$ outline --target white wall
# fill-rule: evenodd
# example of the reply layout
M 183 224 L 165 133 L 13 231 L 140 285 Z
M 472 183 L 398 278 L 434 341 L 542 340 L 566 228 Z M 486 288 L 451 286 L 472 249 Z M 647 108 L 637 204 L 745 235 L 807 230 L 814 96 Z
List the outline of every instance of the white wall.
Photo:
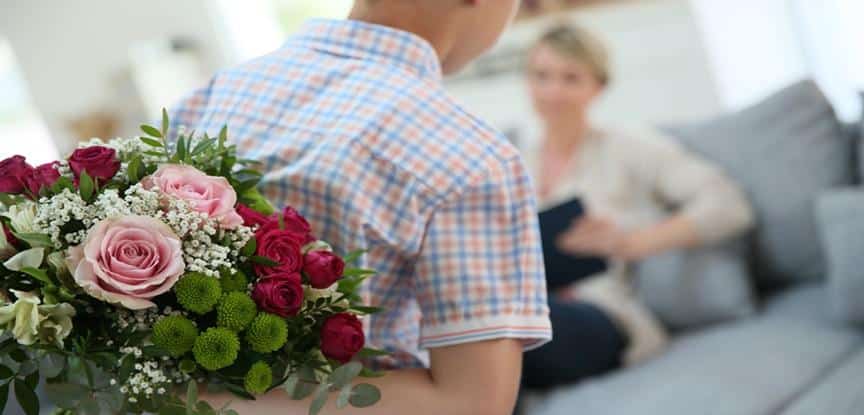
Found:
M 595 33 L 606 41 L 613 55 L 614 79 L 612 87 L 597 107 L 593 117 L 599 123 L 606 125 L 630 125 L 699 119 L 715 114 L 722 109 L 720 97 L 711 74 L 711 65 L 703 47 L 701 35 L 688 0 L 651 0 L 628 4 L 592 7 L 578 10 L 566 16 Z M 524 87 L 521 73 L 510 73 L 479 82 L 459 79 L 450 82 L 449 89 L 470 108 L 504 130 L 518 129 L 522 140 L 535 139 L 539 131 Z M 520 23 L 502 39 L 497 50 L 529 46 L 549 24 L 561 18 Z
M 122 78 L 129 65 L 129 46 L 137 42 L 163 39 L 178 35 L 190 37 L 201 44 L 207 66 L 214 69 L 228 60 L 224 53 L 223 37 L 214 28 L 212 12 L 207 0 L 153 0 L 139 1 L 93 0 L 60 1 L 48 0 L 0 0 L 0 35 L 8 39 L 17 57 L 23 73 L 28 82 L 32 99 L 61 149 L 68 149 L 70 136 L 65 125 L 69 119 L 114 104 L 117 96 L 134 96 L 134 92 L 117 91 L 124 85 Z

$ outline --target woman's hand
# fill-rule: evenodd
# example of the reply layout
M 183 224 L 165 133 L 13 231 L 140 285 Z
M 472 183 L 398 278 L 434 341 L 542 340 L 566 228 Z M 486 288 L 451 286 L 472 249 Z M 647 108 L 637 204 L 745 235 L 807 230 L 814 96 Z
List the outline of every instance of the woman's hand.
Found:
M 567 253 L 575 255 L 589 255 L 633 261 L 641 260 L 655 252 L 653 240 L 649 232 L 628 231 L 623 229 L 613 221 L 605 218 L 593 216 L 588 216 L 575 221 L 571 227 L 558 238 L 557 243 L 558 248 Z

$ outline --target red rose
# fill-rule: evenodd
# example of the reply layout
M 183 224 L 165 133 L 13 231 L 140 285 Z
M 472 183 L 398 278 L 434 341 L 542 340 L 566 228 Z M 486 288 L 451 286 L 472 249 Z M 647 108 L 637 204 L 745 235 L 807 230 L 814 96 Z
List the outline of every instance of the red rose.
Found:
M 284 317 L 295 316 L 299 311 L 302 305 L 304 296 L 301 282 L 301 278 L 299 274 L 274 274 L 268 278 L 259 280 L 252 290 L 252 297 L 260 309 L 266 312 Z
M 19 240 L 14 236 L 9 228 L 4 223 L 0 222 L 0 228 L 2 228 L 4 234 L 7 242 L 12 245 L 16 247 L 18 247 L 20 244 Z
M 86 170 L 87 174 L 94 179 L 98 179 L 103 182 L 111 180 L 120 168 L 121 164 L 120 160 L 117 158 L 115 150 L 107 147 L 99 146 L 92 146 L 75 150 L 69 158 L 69 164 L 76 178 L 80 177 L 81 173 Z
M 38 195 L 42 188 L 51 186 L 61 177 L 56 167 L 56 162 L 51 162 L 39 166 L 31 172 L 31 173 L 25 180 L 28 188 L 34 195 Z
M 315 239 L 311 233 L 311 227 L 308 221 L 293 208 L 289 206 L 283 210 L 283 221 L 285 230 L 289 231 L 302 236 L 302 240 L 303 244 L 309 243 L 315 241 Z
M 275 261 L 278 264 L 274 266 L 269 266 L 261 264 L 255 264 L 254 268 L 258 276 L 263 278 L 278 273 L 295 273 L 300 272 L 303 266 L 302 245 L 302 241 L 297 234 L 271 226 L 265 226 L 257 231 L 255 235 L 256 241 L 256 255 Z
M 24 156 L 16 155 L 1 161 L 0 162 L 0 193 L 19 194 L 24 192 L 26 188 L 26 178 L 32 175 L 33 167 L 26 163 Z
M 363 349 L 365 342 L 365 337 L 362 324 L 356 316 L 346 313 L 341 313 L 330 317 L 323 325 L 321 333 L 321 351 L 327 357 L 343 363 L 349 362 L 359 351 Z
M 266 224 L 275 219 L 275 215 L 270 217 L 267 216 L 243 204 L 238 204 L 236 210 L 239 215 L 243 218 L 243 224 L 250 227 L 255 225 L 262 226 Z
M 318 289 L 328 288 L 342 277 L 345 265 L 343 259 L 329 251 L 309 251 L 304 257 L 304 265 L 303 270 L 309 280 L 312 287 Z

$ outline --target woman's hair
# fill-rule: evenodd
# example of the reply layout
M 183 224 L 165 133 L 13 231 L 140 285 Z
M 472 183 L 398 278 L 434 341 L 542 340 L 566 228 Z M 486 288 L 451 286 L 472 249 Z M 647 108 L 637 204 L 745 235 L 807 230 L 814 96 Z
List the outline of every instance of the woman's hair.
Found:
M 543 34 L 536 43 L 536 45 L 547 45 L 557 52 L 569 57 L 577 59 L 588 66 L 598 81 L 604 86 L 608 85 L 611 80 L 610 59 L 606 47 L 600 39 L 581 27 L 569 24 L 560 24 L 550 29 Z

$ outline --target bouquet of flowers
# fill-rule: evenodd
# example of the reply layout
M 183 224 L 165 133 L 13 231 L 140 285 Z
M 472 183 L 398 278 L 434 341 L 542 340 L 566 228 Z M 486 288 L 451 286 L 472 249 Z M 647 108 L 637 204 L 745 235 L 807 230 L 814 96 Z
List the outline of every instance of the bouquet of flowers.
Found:
M 262 175 L 253 169 L 254 161 L 238 159 L 235 146 L 227 145 L 227 128 L 214 138 L 180 132 L 176 140 L 168 140 L 169 119 L 164 111 L 161 128 L 141 126 L 146 136 L 85 143 L 67 159 L 32 168 L 21 155 L 0 161 L 0 225 L 0 414 L 11 389 L 27 415 L 39 413 L 36 387 L 43 379 L 46 398 L 66 413 L 234 414 L 230 408 L 214 408 L 198 398 L 198 383 L 206 383 L 209 391 L 230 392 L 245 400 L 281 387 L 292 400 L 313 397 L 309 413 L 320 412 L 332 392 L 338 391 L 337 406 L 367 407 L 377 402 L 381 393 L 369 384 L 353 384 L 356 378 L 378 376 L 356 360 L 384 353 L 367 347 L 360 317 L 378 310 L 360 304 L 359 287 L 374 271 L 350 267 L 362 254 L 362 250 L 339 257 L 326 242 L 315 238 L 308 222 L 290 206 L 278 213 L 256 189 Z

